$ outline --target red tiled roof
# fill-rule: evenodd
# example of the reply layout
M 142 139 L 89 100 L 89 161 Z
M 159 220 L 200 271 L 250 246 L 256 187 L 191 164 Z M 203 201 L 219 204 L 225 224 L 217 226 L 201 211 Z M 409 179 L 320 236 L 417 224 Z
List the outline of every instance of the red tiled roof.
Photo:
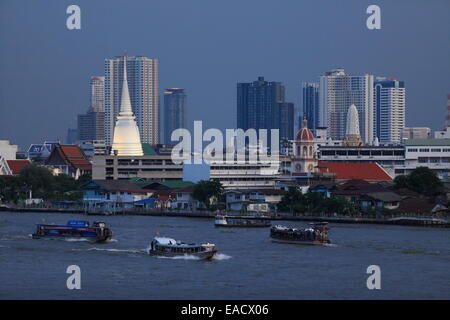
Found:
M 319 168 L 320 172 L 324 173 L 328 172 L 336 174 L 336 180 L 347 180 L 358 179 L 370 181 L 392 181 L 392 179 L 384 170 L 381 166 L 376 163 L 345 163 L 335 162 L 337 163 L 329 162 L 319 162 Z
M 8 165 L 11 170 L 13 175 L 19 174 L 22 168 L 27 167 L 25 166 L 31 165 L 31 161 L 27 160 L 7 160 Z
M 60 153 L 61 157 L 65 159 L 65 161 L 72 165 L 74 167 L 86 171 L 92 170 L 92 165 L 87 158 L 79 146 L 75 145 L 59 145 L 55 147 L 56 151 Z

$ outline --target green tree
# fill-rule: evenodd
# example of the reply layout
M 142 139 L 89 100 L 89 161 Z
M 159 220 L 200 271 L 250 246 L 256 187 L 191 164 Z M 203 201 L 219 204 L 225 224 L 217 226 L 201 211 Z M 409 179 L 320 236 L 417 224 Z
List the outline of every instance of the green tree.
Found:
M 301 208 L 302 209 L 299 205 L 301 205 L 303 195 L 302 194 L 297 188 L 293 187 L 289 187 L 287 193 L 283 196 L 281 200 L 278 204 L 277 207 L 280 211 L 291 212 L 301 212 Z
M 410 175 L 397 177 L 393 180 L 397 188 L 407 188 L 418 193 L 428 195 L 432 195 L 439 191 L 442 187 L 442 183 L 437 176 L 432 170 L 427 167 L 418 167 L 409 174 Z
M 19 173 L 19 177 L 24 187 L 32 191 L 32 196 L 35 198 L 40 198 L 47 199 L 52 197 L 53 189 L 54 176 L 50 170 L 44 167 L 33 164 L 23 168 Z
M 214 198 L 219 199 L 223 192 L 223 188 L 222 184 L 218 181 L 214 180 L 202 180 L 195 185 L 194 188 L 193 195 L 192 193 L 193 198 L 204 204 L 208 210 L 211 208 L 211 203 Z

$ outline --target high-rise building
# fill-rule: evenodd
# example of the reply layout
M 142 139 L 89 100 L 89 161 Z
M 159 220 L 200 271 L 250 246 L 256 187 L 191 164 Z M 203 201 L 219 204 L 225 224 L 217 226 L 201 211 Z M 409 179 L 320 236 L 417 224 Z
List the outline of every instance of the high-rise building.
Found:
M 176 143 L 171 141 L 171 135 L 173 131 L 179 128 L 186 128 L 187 123 L 186 118 L 186 109 L 187 97 L 184 89 L 178 88 L 169 88 L 164 91 L 164 105 L 163 114 L 164 122 L 163 120 L 164 133 L 163 137 L 164 139 L 163 143 L 168 145 L 172 145 Z
M 293 103 L 285 103 L 285 88 L 283 84 L 279 82 L 266 82 L 263 77 L 258 77 L 258 80 L 250 83 L 237 83 L 237 128 L 245 130 L 252 128 L 256 130 L 263 129 L 280 129 L 280 139 L 283 139 L 282 135 L 288 135 L 292 140 L 294 128 L 294 124 Z M 292 114 L 290 118 L 286 115 Z M 270 138 L 268 142 L 270 147 Z
M 104 140 L 104 77 L 94 76 L 90 79 L 91 94 L 90 92 L 90 106 L 86 114 L 78 114 L 78 125 L 77 130 L 78 134 L 78 138 L 77 140 L 81 142 L 85 141 Z
M 69 144 L 76 144 L 78 140 L 79 135 L 78 134 L 78 129 L 74 128 L 69 128 L 67 132 L 66 143 Z
M 406 96 L 404 82 L 393 79 L 385 78 L 377 78 L 374 84 L 374 102 L 376 118 L 376 134 L 381 144 L 394 143 L 401 143 L 401 139 L 402 131 L 405 126 Z
M 319 127 L 328 127 L 328 135 L 334 140 L 341 140 L 345 138 L 346 130 L 346 118 L 348 109 L 353 102 L 358 112 L 361 138 L 365 144 L 372 144 L 375 136 L 374 125 L 374 117 L 375 113 L 373 104 L 374 76 L 368 74 L 360 76 L 347 75 L 343 69 L 336 69 L 327 72 L 320 78 L 319 109 Z
M 148 58 L 144 56 L 127 57 L 127 72 L 129 91 L 132 108 L 139 129 L 141 142 L 144 143 L 157 144 L 159 141 L 159 121 L 158 108 L 159 104 L 158 99 L 158 60 Z M 114 125 L 120 108 L 123 79 L 124 60 L 122 56 L 109 59 L 105 59 L 105 98 L 104 102 L 105 108 L 104 128 L 105 136 L 105 145 L 111 146 L 114 133 Z
M 319 127 L 319 83 L 312 82 L 306 82 L 302 84 L 303 114 L 299 120 L 300 125 L 304 119 L 306 119 L 308 128 L 314 132 L 317 127 Z
M 277 114 L 278 119 L 275 119 L 278 124 L 279 132 L 279 136 L 280 140 L 294 140 L 294 104 L 287 102 L 277 104 L 278 112 L 278 116 Z
M 91 100 L 90 107 L 93 112 L 104 112 L 104 93 L 105 95 L 104 86 L 105 78 L 103 77 L 97 76 L 93 76 L 90 83 L 91 89 Z

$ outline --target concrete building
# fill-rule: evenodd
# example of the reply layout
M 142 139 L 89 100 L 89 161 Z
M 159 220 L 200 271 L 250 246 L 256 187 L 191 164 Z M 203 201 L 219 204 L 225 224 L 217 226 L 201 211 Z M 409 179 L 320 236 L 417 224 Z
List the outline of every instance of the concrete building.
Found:
M 437 139 L 450 139 L 450 127 L 446 127 L 444 130 L 440 131 L 435 131 L 434 134 L 434 138 Z
M 378 77 L 374 83 L 374 105 L 376 116 L 376 134 L 381 144 L 397 144 L 401 143 L 402 130 L 404 129 L 405 125 L 406 103 L 406 91 L 404 82 L 393 79 Z
M 129 91 L 132 110 L 136 118 L 137 125 L 139 129 L 141 142 L 144 143 L 157 144 L 159 141 L 159 123 L 158 68 L 158 59 L 150 59 L 144 56 L 133 56 L 127 58 L 127 72 Z M 113 141 L 115 121 L 120 109 L 123 80 L 124 60 L 122 56 L 109 59 L 105 59 L 105 118 L 104 122 L 105 138 L 105 142 L 107 146 L 111 146 Z
M 354 103 L 358 112 L 361 138 L 365 144 L 372 144 L 375 135 L 374 126 L 375 122 L 374 115 L 375 115 L 374 108 L 373 94 L 374 86 L 374 75 L 369 75 L 355 76 L 346 74 L 344 69 L 336 69 L 327 72 L 320 78 L 319 109 L 319 126 L 324 127 L 328 127 L 328 136 L 335 140 L 341 140 L 345 138 L 346 130 L 346 117 L 349 106 Z
M 299 120 L 300 128 L 302 125 L 303 119 L 305 119 L 309 122 L 307 124 L 311 131 L 312 130 L 314 134 L 317 127 L 320 127 L 319 122 L 319 115 L 320 117 L 319 110 L 319 83 L 313 82 L 304 82 L 302 85 L 302 94 L 303 110 L 303 114 Z
M 328 162 L 351 163 L 376 163 L 380 165 L 392 176 L 396 176 L 396 168 L 404 166 L 405 162 L 405 148 L 399 145 L 395 146 L 346 146 L 324 145 L 319 145 L 319 157 L 320 161 Z
M 80 142 L 98 140 L 104 140 L 104 77 L 94 76 L 90 80 L 90 105 L 88 111 L 84 114 L 78 115 L 77 128 L 77 132 L 78 136 L 76 142 Z M 71 139 L 71 143 L 75 142 Z
M 396 174 L 408 174 L 416 168 L 420 166 L 424 166 L 429 168 L 437 174 L 439 178 L 444 179 L 450 178 L 450 139 L 442 138 L 444 139 L 410 139 L 405 141 L 405 161 L 404 166 L 396 168 Z
M 407 127 L 403 128 L 401 136 L 402 136 L 402 142 L 409 139 L 427 139 L 431 137 L 431 128 L 425 127 Z

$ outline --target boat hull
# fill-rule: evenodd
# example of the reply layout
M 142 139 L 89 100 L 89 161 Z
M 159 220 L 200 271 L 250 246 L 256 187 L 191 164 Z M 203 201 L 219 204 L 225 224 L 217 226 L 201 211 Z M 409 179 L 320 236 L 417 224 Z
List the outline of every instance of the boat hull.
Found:
M 237 228 L 266 228 L 271 227 L 271 224 L 264 224 L 258 225 L 260 224 L 250 225 L 242 225 L 238 224 L 234 225 L 230 224 L 215 224 L 215 227 L 220 227 Z
M 32 239 L 44 239 L 65 240 L 83 240 L 88 241 L 93 243 L 97 243 L 109 241 L 112 239 L 112 236 L 100 237 L 102 236 L 69 236 L 63 235 L 65 236 L 59 235 L 43 235 L 35 234 L 36 233 L 32 234 Z
M 330 242 L 312 241 L 293 240 L 289 240 L 274 238 L 272 236 L 272 242 L 279 243 L 289 244 L 308 245 L 322 246 L 326 246 L 330 244 Z
M 200 252 L 192 253 L 179 253 L 163 252 L 155 250 L 150 250 L 149 253 L 152 256 L 160 256 L 173 258 L 176 257 L 187 257 L 192 256 L 196 257 L 200 260 L 208 260 L 212 258 L 217 251 L 218 250 L 212 250 Z

